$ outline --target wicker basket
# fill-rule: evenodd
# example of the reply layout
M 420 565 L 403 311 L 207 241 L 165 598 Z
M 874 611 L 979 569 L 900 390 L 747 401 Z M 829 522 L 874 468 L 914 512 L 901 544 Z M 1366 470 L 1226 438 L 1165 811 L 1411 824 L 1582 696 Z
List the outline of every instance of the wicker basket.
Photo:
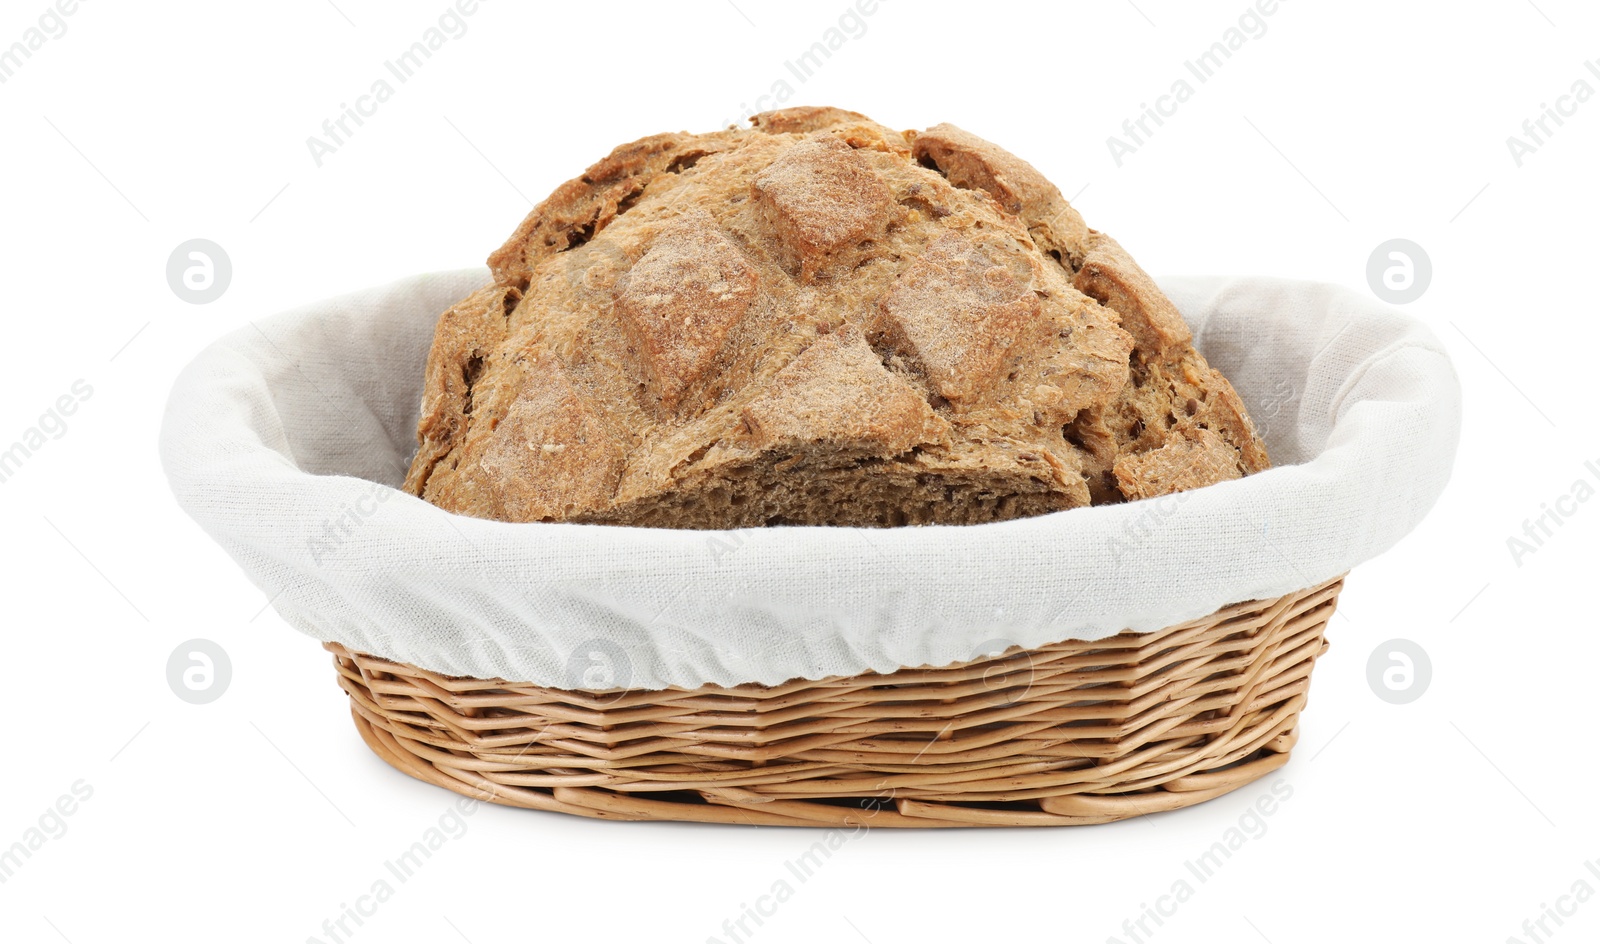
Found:
M 595 692 L 442 675 L 329 644 L 360 735 L 383 760 L 416 778 L 495 803 L 602 818 L 806 826 L 1045 826 L 1101 823 L 1193 805 L 1249 783 L 1287 762 L 1315 660 L 1325 649 L 1324 632 L 1342 586 L 1343 577 L 1277 599 L 1236 604 L 1204 618 L 1151 633 L 1127 633 L 1092 642 L 1065 642 L 947 666 L 762 686 Z

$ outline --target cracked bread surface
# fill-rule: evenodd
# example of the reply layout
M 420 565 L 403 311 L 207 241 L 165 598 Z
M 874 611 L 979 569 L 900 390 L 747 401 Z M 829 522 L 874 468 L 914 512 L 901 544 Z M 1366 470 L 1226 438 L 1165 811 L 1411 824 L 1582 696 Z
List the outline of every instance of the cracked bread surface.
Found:
M 495 280 L 442 314 L 427 361 L 417 452 L 404 488 L 451 512 L 507 521 L 560 521 L 679 528 L 733 528 L 783 524 L 878 526 L 985 523 L 1095 504 L 1153 497 L 1261 471 L 1269 461 L 1239 396 L 1196 351 L 1180 313 L 1117 242 L 1089 228 L 1054 186 L 1025 161 L 953 125 L 900 133 L 840 108 L 792 108 L 756 116 L 750 129 L 654 135 L 620 147 L 538 205 L 489 261 Z

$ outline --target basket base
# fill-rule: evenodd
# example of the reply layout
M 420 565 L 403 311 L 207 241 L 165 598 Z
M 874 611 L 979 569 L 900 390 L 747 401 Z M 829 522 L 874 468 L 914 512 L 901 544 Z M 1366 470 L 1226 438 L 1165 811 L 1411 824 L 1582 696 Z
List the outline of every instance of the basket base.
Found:
M 683 799 L 664 800 L 590 787 L 557 788 L 550 790 L 507 787 L 454 768 L 442 768 L 403 748 L 389 732 L 374 726 L 354 709 L 351 713 L 359 735 L 379 758 L 409 776 L 483 802 L 604 819 L 631 821 L 671 821 L 770 826 L 799 826 L 849 829 L 887 827 L 1059 826 L 1100 824 L 1192 806 L 1242 787 L 1285 765 L 1298 733 L 1293 730 L 1253 758 L 1224 770 L 1191 776 L 1192 790 L 1169 789 L 1121 796 L 1067 795 L 1055 802 L 1013 803 L 1000 808 L 906 800 L 885 809 L 875 797 L 839 798 L 845 802 L 769 801 L 757 807 L 691 801 Z
M 359 733 L 377 756 L 408 775 L 481 801 L 597 818 L 843 828 L 1079 825 L 1103 823 L 1187 807 L 1231 792 L 1285 765 L 1297 738 L 1297 720 L 1343 579 L 1283 597 L 1228 607 L 1212 616 L 1161 631 L 1021 650 L 943 668 L 726 689 L 590 692 L 440 675 L 329 644 Z

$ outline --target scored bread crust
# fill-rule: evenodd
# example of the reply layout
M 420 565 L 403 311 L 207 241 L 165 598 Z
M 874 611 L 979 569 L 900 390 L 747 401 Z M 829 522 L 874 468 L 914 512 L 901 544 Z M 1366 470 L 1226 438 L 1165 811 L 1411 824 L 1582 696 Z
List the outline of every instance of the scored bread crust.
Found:
M 1267 454 L 1236 391 L 1198 353 L 1177 309 L 1115 240 L 1088 227 L 1055 187 L 1022 159 L 949 124 L 900 133 L 840 108 L 793 108 L 757 115 L 749 129 L 655 135 L 620 147 L 539 204 L 488 261 L 495 280 L 441 315 L 427 362 L 417 452 L 404 488 L 449 511 L 506 521 L 565 521 L 687 528 L 728 528 L 783 524 L 879 526 L 976 523 L 1166 494 L 1267 469 Z

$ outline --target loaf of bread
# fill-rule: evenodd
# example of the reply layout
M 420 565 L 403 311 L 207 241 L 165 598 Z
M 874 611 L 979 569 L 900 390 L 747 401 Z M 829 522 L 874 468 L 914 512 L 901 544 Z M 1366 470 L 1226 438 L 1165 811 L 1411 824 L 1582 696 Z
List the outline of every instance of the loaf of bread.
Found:
M 1027 162 L 953 125 L 901 133 L 839 108 L 793 108 L 755 116 L 752 129 L 655 135 L 620 147 L 537 206 L 489 261 L 495 281 L 442 313 L 427 363 L 417 452 L 405 488 L 452 512 L 507 521 L 561 521 L 680 528 L 730 528 L 786 524 L 879 526 L 980 523 L 1161 495 L 1239 477 L 1268 467 L 1267 455 L 1235 390 L 1197 353 L 1179 312 L 1115 240 L 1088 227 L 1057 189 Z

